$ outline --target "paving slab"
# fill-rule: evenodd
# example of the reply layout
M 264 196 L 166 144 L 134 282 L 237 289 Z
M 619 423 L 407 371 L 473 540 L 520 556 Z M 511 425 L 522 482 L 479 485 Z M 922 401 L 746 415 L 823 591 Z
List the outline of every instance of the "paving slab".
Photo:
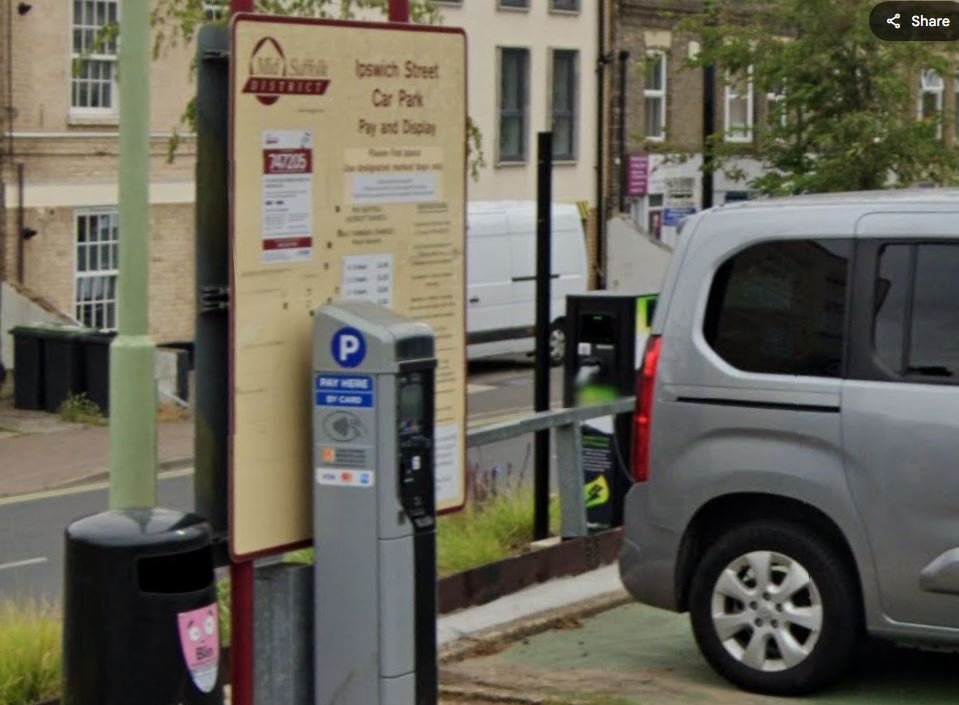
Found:
M 72 424 L 70 428 L 47 432 L 40 432 L 0 438 L 0 497 L 26 494 L 73 485 L 81 482 L 102 479 L 108 472 L 109 429 L 105 426 L 83 426 Z M 158 460 L 161 465 L 169 465 L 189 460 L 193 455 L 193 421 L 158 423 Z
M 688 617 L 630 603 L 583 620 L 569 619 L 561 627 L 509 644 L 489 645 L 487 655 L 443 666 L 443 683 L 451 693 L 493 696 L 517 703 L 635 705 L 771 705 L 799 704 L 834 705 L 951 705 L 959 700 L 959 655 L 923 652 L 873 642 L 865 645 L 851 673 L 835 688 L 809 698 L 787 699 L 745 693 L 728 684 L 711 670 L 698 652 L 688 624 Z

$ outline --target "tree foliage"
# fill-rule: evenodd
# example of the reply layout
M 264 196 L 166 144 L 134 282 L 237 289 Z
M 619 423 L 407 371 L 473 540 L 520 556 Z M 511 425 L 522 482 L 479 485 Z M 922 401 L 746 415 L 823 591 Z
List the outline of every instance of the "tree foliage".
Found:
M 719 77 L 751 74 L 756 96 L 778 95 L 780 99 L 770 102 L 769 119 L 755 124 L 754 155 L 764 163 L 765 172 L 750 185 L 766 195 L 875 189 L 922 182 L 953 183 L 959 173 L 959 152 L 945 148 L 940 133 L 954 126 L 940 114 L 918 119 L 918 91 L 920 70 L 934 69 L 950 89 L 957 67 L 952 45 L 911 42 L 883 42 L 872 35 L 867 18 L 875 3 L 871 0 L 707 0 L 705 12 L 683 22 L 683 28 L 701 36 L 702 51 L 688 63 L 694 67 L 715 63 Z M 725 143 L 721 134 L 713 137 L 717 168 L 730 168 L 733 157 L 742 155 L 742 146 Z

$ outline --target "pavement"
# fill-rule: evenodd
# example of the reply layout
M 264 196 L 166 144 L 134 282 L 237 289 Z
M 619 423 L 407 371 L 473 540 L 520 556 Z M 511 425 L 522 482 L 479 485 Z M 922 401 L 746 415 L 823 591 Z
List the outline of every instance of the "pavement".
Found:
M 877 642 L 865 642 L 849 674 L 835 686 L 811 697 L 785 699 L 742 692 L 715 674 L 699 653 L 690 630 L 688 617 L 632 603 L 619 586 L 615 567 L 611 566 L 569 579 L 553 581 L 488 605 L 440 619 L 440 641 L 456 634 L 467 649 L 444 642 L 447 657 L 441 667 L 441 687 L 444 703 L 536 705 L 739 705 L 953 705 L 959 691 L 959 654 L 923 652 Z M 535 608 L 537 602 L 547 610 L 505 625 L 492 623 Z
M 16 411 L 0 406 L 0 429 L 4 433 L 0 440 L 0 497 L 33 493 L 61 488 L 106 477 L 108 470 L 109 430 L 107 426 L 91 426 L 63 423 L 54 415 L 37 412 Z M 175 421 L 157 423 L 158 460 L 162 469 L 190 462 L 193 455 L 193 421 Z

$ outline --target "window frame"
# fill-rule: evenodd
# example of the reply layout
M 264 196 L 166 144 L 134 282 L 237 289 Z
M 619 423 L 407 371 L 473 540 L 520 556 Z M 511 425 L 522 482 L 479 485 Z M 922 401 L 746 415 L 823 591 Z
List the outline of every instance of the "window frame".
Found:
M 528 162 L 529 156 L 530 92 L 531 66 L 531 50 L 527 47 L 502 46 L 497 48 L 498 60 L 497 105 L 496 156 L 496 165 L 520 165 Z M 523 73 L 520 77 L 520 101 L 521 106 L 518 110 L 512 109 L 508 111 L 503 107 L 503 82 L 504 76 L 503 69 L 507 53 L 515 53 L 524 57 Z M 521 143 L 520 152 L 517 156 L 504 156 L 502 151 L 503 117 L 519 117 L 521 122 L 520 139 Z
M 578 49 L 555 48 L 550 50 L 550 85 L 548 111 L 550 128 L 554 132 L 553 153 L 553 160 L 564 162 L 574 162 L 578 160 L 579 141 L 578 137 L 579 121 L 580 75 L 580 53 Z M 569 84 L 566 91 L 570 97 L 570 106 L 568 110 L 561 113 L 560 117 L 568 117 L 570 124 L 570 153 L 557 153 L 555 137 L 555 120 L 557 114 L 555 100 L 556 93 L 557 61 L 557 56 L 565 56 L 571 59 L 572 63 L 569 70 Z
M 785 88 L 779 91 L 773 90 L 767 90 L 765 95 L 766 105 L 766 126 L 768 130 L 775 127 L 786 127 L 789 123 L 787 111 L 784 106 L 787 97 Z M 778 109 L 781 111 L 779 115 L 779 119 L 777 122 L 775 113 Z
M 659 62 L 659 69 L 661 89 L 649 89 L 646 84 L 646 71 L 643 75 L 643 98 L 644 140 L 655 142 L 661 142 L 665 141 L 668 128 L 667 124 L 668 114 L 667 107 L 668 85 L 668 57 L 667 50 L 663 48 L 650 48 L 646 53 L 646 62 L 654 58 Z M 653 135 L 648 134 L 649 126 L 647 103 L 650 99 L 659 101 L 659 115 L 661 130 L 659 134 Z
M 904 375 L 890 367 L 879 355 L 875 347 L 875 310 L 881 251 L 888 246 L 913 246 L 918 248 L 924 245 L 949 245 L 959 248 L 959 241 L 954 237 L 923 236 L 919 237 L 889 237 L 857 239 L 852 288 L 854 295 L 849 326 L 849 367 L 847 379 L 917 385 L 959 386 L 959 376 L 952 378 L 931 375 L 909 374 Z M 910 284 L 914 287 L 916 279 L 913 274 Z
M 731 113 L 730 106 L 732 101 L 740 99 L 740 94 L 731 92 L 734 76 L 727 71 L 724 78 L 724 141 L 732 143 L 753 143 L 755 131 L 755 90 L 752 65 L 746 71 L 745 79 L 747 88 L 746 95 L 746 117 L 745 134 L 734 134 L 730 121 Z
M 108 323 L 111 319 L 106 310 L 112 310 L 112 325 L 103 325 L 100 330 L 116 331 L 119 323 L 118 316 L 119 291 L 118 287 L 120 238 L 119 233 L 119 210 L 117 206 L 99 206 L 101 207 L 78 208 L 73 210 L 73 305 L 74 317 L 86 326 L 95 327 L 93 318 L 87 319 L 81 312 L 81 307 L 101 305 L 107 306 L 104 316 Z M 81 218 L 99 218 L 108 216 L 112 219 L 110 239 L 91 242 L 88 236 L 85 242 L 81 243 L 79 238 L 80 222 Z M 95 299 L 81 299 L 78 294 L 79 283 L 86 279 L 93 280 L 100 279 L 113 282 L 113 297 L 106 296 Z M 111 253 L 110 256 L 113 267 L 101 268 L 99 254 L 105 245 Z M 94 247 L 98 251 L 98 269 L 89 269 L 90 258 L 89 253 Z M 80 249 L 85 247 L 87 268 L 80 270 Z
M 943 138 L 943 124 L 946 84 L 945 80 L 935 69 L 921 69 L 919 77 L 919 90 L 917 102 L 917 120 L 923 120 L 934 116 L 925 114 L 924 100 L 926 95 L 933 95 L 936 103 L 936 117 L 938 115 L 937 134 L 937 139 Z M 927 85 L 927 75 L 933 75 L 938 79 L 939 83 L 938 87 L 931 86 Z
M 497 9 L 500 10 L 512 11 L 527 12 L 530 10 L 530 0 L 497 0 Z M 518 3 L 516 4 L 505 4 L 509 2 Z
M 551 13 L 570 14 L 577 14 L 581 12 L 581 0 L 563 0 L 569 2 L 570 2 L 575 6 L 571 8 L 556 7 L 558 0 L 549 0 L 549 10 Z
M 94 29 L 98 34 L 105 25 L 78 24 L 76 13 L 76 2 L 70 2 L 70 24 L 69 45 L 70 67 L 68 86 L 68 97 L 69 113 L 70 117 L 89 118 L 115 118 L 118 114 L 119 99 L 117 78 L 119 45 L 120 39 L 118 34 L 114 43 L 113 53 L 89 53 L 77 52 L 74 42 L 74 34 L 78 31 L 82 34 L 85 30 Z M 74 104 L 75 87 L 86 81 L 89 89 L 89 85 L 100 85 L 77 75 L 77 71 L 88 61 L 99 65 L 106 64 L 111 65 L 110 92 L 110 105 L 106 107 L 93 107 Z M 115 8 L 115 22 L 120 23 L 121 0 L 93 0 L 95 14 L 97 2 Z M 80 0 L 81 5 L 85 5 L 85 0 Z

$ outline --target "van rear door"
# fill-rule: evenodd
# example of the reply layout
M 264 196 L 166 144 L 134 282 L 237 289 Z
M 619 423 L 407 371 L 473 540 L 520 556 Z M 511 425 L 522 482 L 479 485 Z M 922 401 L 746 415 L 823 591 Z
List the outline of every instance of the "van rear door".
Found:
M 886 213 L 869 215 L 860 220 L 854 285 L 856 294 L 850 340 L 849 373 L 843 387 L 842 426 L 848 483 L 871 543 L 884 614 L 898 622 L 959 629 L 959 379 L 959 235 L 956 231 L 959 213 Z
M 510 246 L 510 239 L 505 214 L 502 210 L 490 210 L 485 212 L 470 212 L 469 219 L 467 266 L 467 332 L 471 334 L 502 328 L 512 315 L 512 288 L 510 264 L 507 260 Z

